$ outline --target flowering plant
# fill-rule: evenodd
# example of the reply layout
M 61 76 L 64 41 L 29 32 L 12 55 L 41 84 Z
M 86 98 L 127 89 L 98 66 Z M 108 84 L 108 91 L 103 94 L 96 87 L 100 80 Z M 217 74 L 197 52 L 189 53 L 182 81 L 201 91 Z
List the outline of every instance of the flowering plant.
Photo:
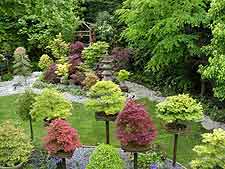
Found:
M 49 127 L 47 127 L 48 133 L 48 135 L 43 138 L 44 144 L 44 146 L 50 155 L 55 154 L 59 152 L 71 153 L 72 152 L 77 148 L 81 146 L 78 133 L 77 133 L 76 129 L 72 128 L 69 123 L 65 121 L 60 119 L 56 119 L 50 123 Z
M 145 110 L 144 106 L 139 104 L 138 104 L 132 100 L 129 100 L 126 105 L 123 111 L 119 113 L 119 114 L 116 121 L 117 131 L 117 136 L 123 145 L 127 145 L 130 143 L 138 145 L 147 145 L 151 142 L 153 141 L 156 136 L 156 130 L 155 126 Z

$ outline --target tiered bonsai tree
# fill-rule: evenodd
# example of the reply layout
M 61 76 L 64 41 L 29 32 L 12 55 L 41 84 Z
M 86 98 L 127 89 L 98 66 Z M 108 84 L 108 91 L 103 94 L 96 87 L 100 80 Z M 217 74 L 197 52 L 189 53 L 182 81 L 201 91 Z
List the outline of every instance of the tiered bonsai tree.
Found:
M 132 100 L 129 100 L 126 104 L 126 105 L 123 111 L 119 113 L 119 114 L 116 121 L 117 132 L 117 136 L 121 143 L 123 148 L 128 149 L 134 149 L 134 153 L 137 150 L 138 153 L 138 149 L 149 148 L 150 143 L 155 139 L 157 131 L 156 130 L 155 126 L 150 118 L 143 105 L 139 104 Z
M 23 163 L 27 162 L 32 152 L 33 148 L 33 146 L 32 146 L 29 138 L 22 129 L 13 125 L 11 121 L 6 121 L 0 125 L 0 168 L 4 168 L 5 169 L 9 168 L 10 169 L 14 167 L 21 167 Z
M 121 158 L 120 157 L 119 152 L 114 148 L 110 145 L 102 144 L 98 146 L 97 147 L 90 157 L 90 161 L 86 169 L 124 169 L 124 164 Z
M 43 120 L 49 122 L 52 120 L 59 118 L 61 119 L 65 119 L 73 114 L 71 113 L 72 107 L 72 103 L 66 100 L 63 95 L 54 89 L 45 88 L 41 94 L 35 97 L 35 101 L 33 105 L 31 106 L 33 107 L 31 112 L 32 118 L 34 118 L 36 120 Z
M 47 128 L 48 132 L 47 136 L 46 136 L 43 138 L 44 144 L 45 149 L 47 150 L 49 155 L 62 156 L 71 156 L 76 148 L 80 147 L 81 146 L 78 133 L 77 133 L 76 129 L 72 128 L 69 123 L 64 120 L 58 119 L 54 120 L 53 120 Z
M 176 154 L 177 144 L 178 134 L 184 133 L 187 129 L 187 127 L 186 122 L 193 121 L 198 121 L 202 119 L 203 117 L 203 109 L 200 103 L 199 103 L 188 95 L 184 94 L 182 94 L 175 96 L 167 97 L 166 100 L 158 104 L 157 103 L 157 107 L 158 117 L 161 119 L 167 124 L 164 126 L 168 132 L 172 132 L 175 136 L 174 141 L 174 149 L 173 162 L 173 166 L 177 165 L 176 164 Z
M 90 95 L 90 99 L 86 103 L 88 107 L 92 109 L 96 112 L 101 112 L 105 114 L 106 115 L 113 115 L 117 114 L 123 109 L 125 102 L 126 99 L 118 85 L 117 85 L 111 81 L 100 81 L 95 84 L 95 85 L 91 87 L 89 95 Z
M 32 105 L 35 101 L 35 99 L 34 99 L 36 95 L 30 90 L 26 90 L 25 93 L 22 94 L 18 97 L 17 102 L 16 112 L 20 117 L 23 121 L 29 121 L 30 129 L 31 140 L 33 140 L 34 135 L 33 134 L 32 118 L 30 112 L 31 114 Z
M 192 168 L 195 169 L 224 169 L 225 167 L 225 161 L 224 163 L 225 157 L 225 131 L 222 129 L 214 129 L 213 133 L 207 133 L 202 135 L 203 138 L 202 143 L 201 145 L 195 146 L 193 150 L 197 153 L 197 159 L 193 160 L 191 163 Z

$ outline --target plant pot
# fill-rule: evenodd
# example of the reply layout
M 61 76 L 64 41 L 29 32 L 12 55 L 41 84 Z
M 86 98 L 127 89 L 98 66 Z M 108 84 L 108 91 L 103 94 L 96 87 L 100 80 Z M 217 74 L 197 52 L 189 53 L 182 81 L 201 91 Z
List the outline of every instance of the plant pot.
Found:
M 188 132 L 189 130 L 190 132 L 190 126 L 186 124 L 178 123 L 168 123 L 164 124 L 161 124 L 164 129 L 168 132 L 174 134 L 184 134 Z
M 124 151 L 131 152 L 145 152 L 151 150 L 152 148 L 151 144 L 145 145 L 140 145 L 132 143 L 128 143 L 127 145 L 121 145 L 121 147 Z
M 103 112 L 96 112 L 95 115 L 96 120 L 99 121 L 113 121 L 114 122 L 116 120 L 118 113 L 113 115 L 107 115 Z
M 16 166 L 12 167 L 4 167 L 0 166 L 0 169 L 19 169 L 23 168 L 23 164 L 25 163 L 21 163 Z

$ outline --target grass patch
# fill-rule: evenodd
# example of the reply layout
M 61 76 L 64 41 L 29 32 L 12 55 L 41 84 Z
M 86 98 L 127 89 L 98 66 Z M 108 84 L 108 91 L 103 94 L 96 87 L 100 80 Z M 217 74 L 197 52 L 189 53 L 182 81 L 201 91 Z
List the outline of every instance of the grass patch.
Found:
M 96 145 L 105 142 L 105 133 L 104 122 L 98 122 L 95 120 L 94 113 L 87 110 L 82 104 L 74 103 L 73 106 L 73 116 L 69 120 L 73 127 L 77 129 L 80 135 L 81 143 L 87 145 Z M 199 123 L 192 123 L 192 131 L 185 135 L 179 136 L 178 141 L 178 146 L 177 161 L 187 166 L 190 161 L 195 158 L 195 154 L 193 153 L 192 149 L 195 145 L 199 144 L 201 139 L 201 135 L 204 131 Z M 139 101 L 144 104 L 149 113 L 157 127 L 158 131 L 158 135 L 155 142 L 161 146 L 162 151 L 166 152 L 170 158 L 172 158 L 173 142 L 173 135 L 169 134 L 161 128 L 160 124 L 160 120 L 156 117 L 155 108 L 156 103 L 152 102 L 147 99 L 143 99 Z M 11 119 L 21 124 L 21 125 L 26 131 L 29 135 L 29 129 L 28 122 L 22 122 L 18 116 L 15 112 L 17 95 L 12 96 L 8 96 L 0 97 L 0 122 Z M 41 138 L 45 135 L 45 131 L 42 122 L 34 122 L 34 144 L 40 147 L 42 146 L 41 142 Z M 115 125 L 111 123 L 111 143 L 115 146 L 119 146 L 119 143 L 115 135 Z

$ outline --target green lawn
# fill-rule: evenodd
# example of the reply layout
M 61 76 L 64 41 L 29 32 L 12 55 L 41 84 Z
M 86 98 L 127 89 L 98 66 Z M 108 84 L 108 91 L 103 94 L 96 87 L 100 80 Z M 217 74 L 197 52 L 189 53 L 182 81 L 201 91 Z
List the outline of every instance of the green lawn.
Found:
M 81 140 L 82 144 L 89 145 L 95 145 L 101 143 L 105 141 L 105 137 L 104 133 L 105 129 L 104 126 L 104 122 L 98 122 L 95 120 L 94 113 L 87 110 L 82 104 L 78 104 L 74 103 L 73 115 L 69 120 L 72 124 L 73 127 L 77 129 L 80 135 Z M 204 131 L 199 124 L 194 123 L 192 126 L 192 132 L 189 133 L 178 138 L 178 150 L 177 157 L 178 161 L 188 167 L 188 163 L 196 156 L 192 151 L 193 145 L 199 144 L 201 138 L 200 134 L 204 132 Z M 171 159 L 172 156 L 172 148 L 173 136 L 167 133 L 160 127 L 160 123 L 159 119 L 157 119 L 155 111 L 155 107 L 156 103 L 148 101 L 147 99 L 143 99 L 139 101 L 143 103 L 146 107 L 154 121 L 158 129 L 158 136 L 155 142 L 160 144 L 162 151 L 166 152 Z M 28 122 L 21 122 L 19 118 L 15 112 L 15 101 L 18 96 L 9 96 L 5 97 L 0 97 L 0 122 L 8 119 L 12 119 L 17 122 L 21 123 L 21 124 L 29 134 Z M 41 147 L 41 139 L 45 132 L 42 122 L 34 122 L 34 131 L 35 137 L 34 144 Z M 111 124 L 111 141 L 114 146 L 119 146 L 119 142 L 117 140 L 115 136 L 115 128 L 114 124 Z

